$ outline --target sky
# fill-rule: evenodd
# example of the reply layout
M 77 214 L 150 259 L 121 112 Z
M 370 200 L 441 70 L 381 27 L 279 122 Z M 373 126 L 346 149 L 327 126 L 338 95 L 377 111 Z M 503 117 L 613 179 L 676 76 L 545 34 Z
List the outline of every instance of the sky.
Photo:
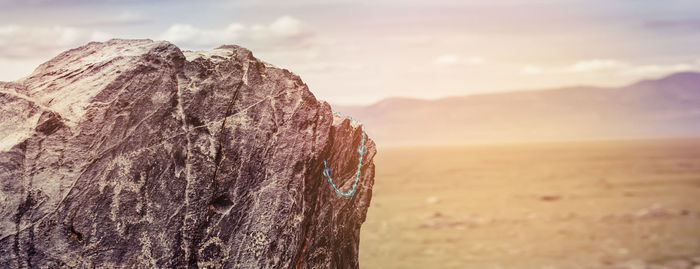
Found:
M 661 77 L 675 72 L 700 70 L 700 0 L 513 0 L 509 1 L 479 0 L 438 0 L 426 1 L 404 0 L 302 0 L 156 1 L 116 0 L 110 1 L 66 0 L 0 0 L 0 81 L 12 81 L 30 74 L 35 67 L 63 51 L 93 41 L 103 41 L 112 38 L 145 38 L 170 41 L 184 50 L 210 49 L 225 44 L 237 44 L 251 49 L 256 57 L 298 74 L 316 96 L 333 104 L 370 104 L 389 97 L 435 98 L 514 90 L 524 90 L 581 85 L 618 86 L 644 79 Z

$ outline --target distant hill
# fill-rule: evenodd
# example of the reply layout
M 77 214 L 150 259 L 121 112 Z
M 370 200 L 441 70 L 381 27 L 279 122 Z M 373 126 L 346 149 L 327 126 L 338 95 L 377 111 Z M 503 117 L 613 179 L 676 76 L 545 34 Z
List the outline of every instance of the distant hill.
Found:
M 700 73 L 684 72 L 670 75 L 661 79 L 641 81 L 627 86 L 616 88 L 588 87 L 574 87 L 555 89 L 484 94 L 431 100 L 400 98 L 389 98 L 368 106 L 334 106 L 337 111 L 351 115 L 365 123 L 369 134 L 381 145 L 413 144 L 418 145 L 487 142 L 547 141 L 601 139 L 700 136 Z

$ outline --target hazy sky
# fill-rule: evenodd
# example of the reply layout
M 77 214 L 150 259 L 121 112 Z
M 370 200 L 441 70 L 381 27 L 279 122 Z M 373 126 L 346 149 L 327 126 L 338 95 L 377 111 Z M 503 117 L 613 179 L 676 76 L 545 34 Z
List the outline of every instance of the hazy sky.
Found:
M 500 1 L 490 0 L 462 1 L 434 0 L 430 1 L 394 0 L 310 0 L 176 1 L 0 0 L 0 81 L 14 80 L 29 74 L 38 65 L 62 51 L 92 41 L 113 38 L 146 38 L 171 41 L 184 49 L 205 49 L 233 43 L 248 47 L 261 59 L 299 74 L 317 96 L 336 104 L 354 104 L 369 103 L 391 96 L 430 98 L 497 91 L 586 84 L 595 85 L 619 85 L 645 78 L 656 78 L 676 71 L 700 70 L 700 1 L 690 0 L 566 0 Z

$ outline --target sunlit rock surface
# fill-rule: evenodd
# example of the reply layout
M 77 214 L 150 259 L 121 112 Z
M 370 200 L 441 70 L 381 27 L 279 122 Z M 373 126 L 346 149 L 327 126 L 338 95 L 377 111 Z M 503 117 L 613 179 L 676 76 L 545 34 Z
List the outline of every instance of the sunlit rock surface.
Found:
M 94 42 L 65 52 L 38 67 L 33 74 L 16 82 L 0 82 L 0 268 L 90 267 L 315 268 L 357 268 L 360 227 L 370 203 L 374 172 L 375 144 L 369 139 L 357 193 L 349 198 L 339 197 L 321 173 L 323 159 L 328 159 L 337 184 L 344 190 L 350 189 L 358 160 L 356 150 L 361 140 L 361 127 L 333 115 L 329 104 L 317 100 L 298 76 L 256 59 L 250 51 L 237 46 L 226 46 L 204 51 L 182 51 L 174 45 L 163 41 L 117 39 L 101 43 Z

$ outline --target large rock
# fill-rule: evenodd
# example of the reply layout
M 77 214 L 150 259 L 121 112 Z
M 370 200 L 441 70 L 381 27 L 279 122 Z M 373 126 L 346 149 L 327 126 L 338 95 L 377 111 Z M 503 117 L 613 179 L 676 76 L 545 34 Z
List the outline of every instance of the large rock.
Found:
M 16 82 L 0 83 L 0 268 L 98 267 L 317 268 L 357 268 L 360 226 L 364 221 L 371 197 L 374 173 L 373 157 L 377 150 L 369 139 L 356 194 L 348 199 L 337 195 L 322 174 L 323 160 L 328 159 L 338 185 L 345 191 L 351 187 L 358 161 L 357 149 L 363 136 L 360 126 L 333 114 L 328 104 L 317 100 L 298 76 L 258 60 L 247 49 L 229 45 L 206 51 L 183 51 L 169 42 L 145 40 L 112 40 L 102 43 L 94 42 L 65 52 L 38 67 L 33 74 Z

